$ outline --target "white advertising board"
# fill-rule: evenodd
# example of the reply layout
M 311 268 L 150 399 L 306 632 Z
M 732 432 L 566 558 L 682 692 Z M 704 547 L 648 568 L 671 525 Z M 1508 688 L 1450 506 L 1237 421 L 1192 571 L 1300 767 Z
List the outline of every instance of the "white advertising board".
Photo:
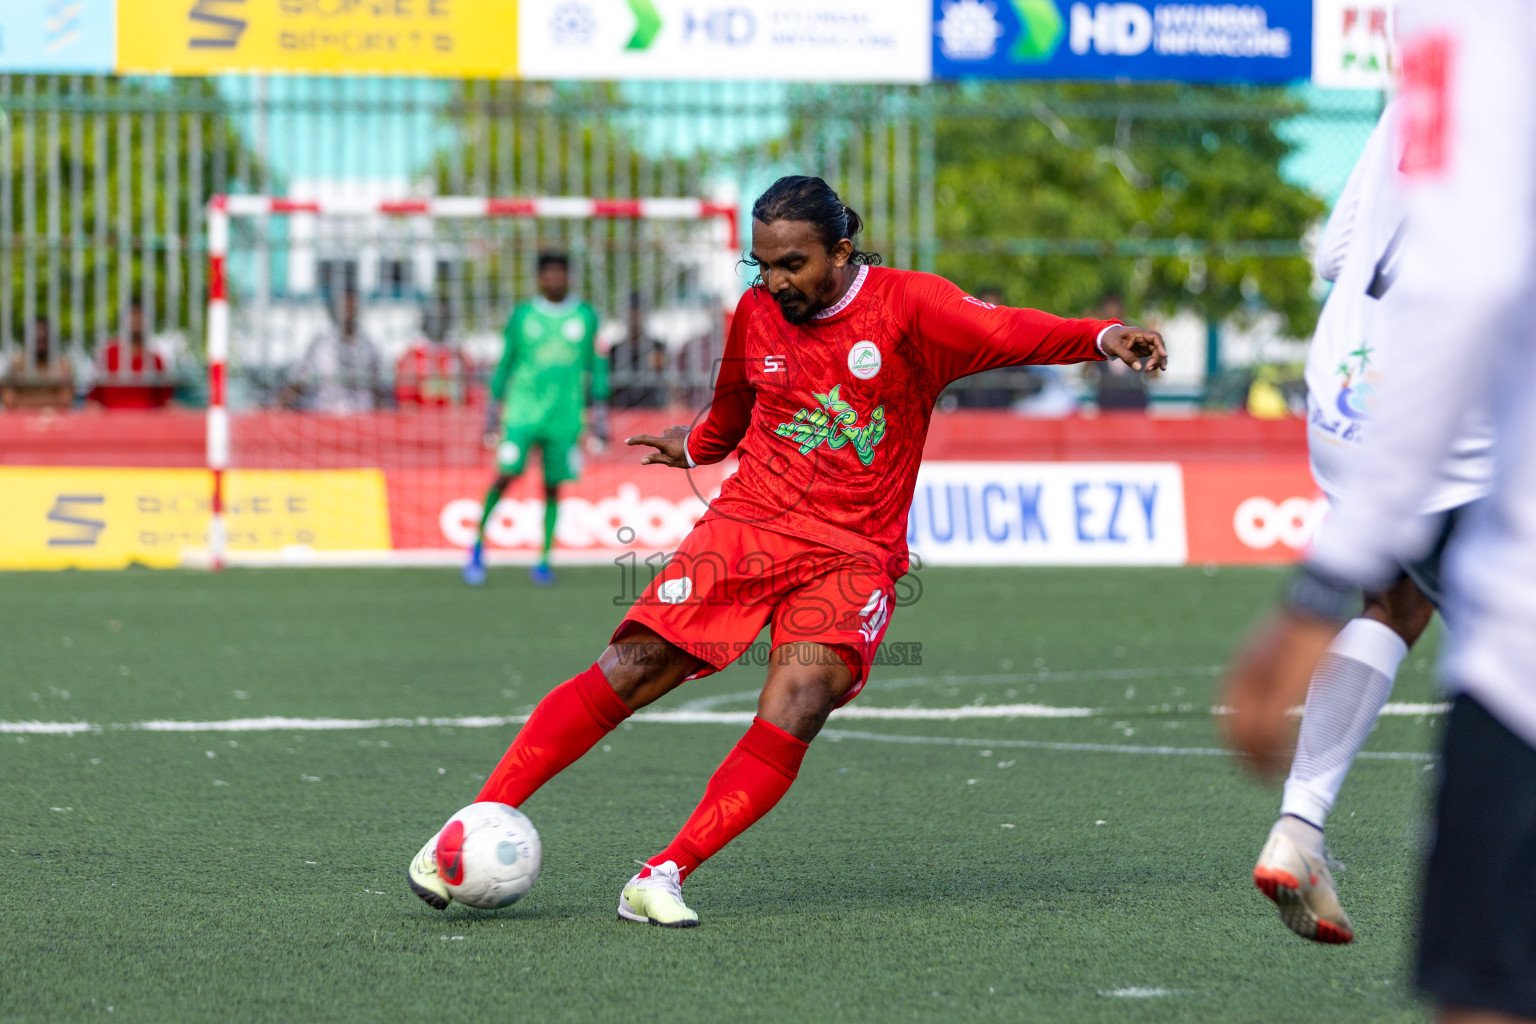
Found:
M 908 519 L 908 546 L 927 565 L 1184 565 L 1187 541 L 1182 472 L 1178 463 L 1060 463 L 928 462 L 922 466 Z
M 573 80 L 769 80 L 794 81 L 925 82 L 931 78 L 931 0 L 735 0 L 520 0 L 518 24 L 519 73 L 524 79 Z

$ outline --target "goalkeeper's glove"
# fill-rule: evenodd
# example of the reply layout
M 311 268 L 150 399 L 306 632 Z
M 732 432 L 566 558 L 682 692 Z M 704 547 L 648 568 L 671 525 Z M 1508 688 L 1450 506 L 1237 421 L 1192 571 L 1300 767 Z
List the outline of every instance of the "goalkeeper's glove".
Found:
M 611 442 L 611 432 L 607 406 L 595 405 L 591 408 L 591 432 L 604 446 Z

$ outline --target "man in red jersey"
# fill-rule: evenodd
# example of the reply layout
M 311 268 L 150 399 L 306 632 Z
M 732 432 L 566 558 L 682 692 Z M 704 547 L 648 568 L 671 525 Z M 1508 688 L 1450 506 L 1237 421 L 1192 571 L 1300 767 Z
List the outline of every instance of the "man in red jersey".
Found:
M 164 407 L 171 399 L 175 389 L 167 377 L 165 360 L 147 347 L 144 311 L 140 300 L 134 299 L 129 303 L 127 343 L 119 338 L 110 339 L 100 353 L 97 362 L 97 382 L 86 397 L 108 409 L 154 409 Z
M 401 354 L 395 365 L 395 398 L 397 407 L 403 410 L 413 407 L 438 407 L 466 405 L 472 368 L 464 354 L 447 339 L 451 317 L 447 297 L 441 297 L 434 305 L 423 313 L 421 334 L 409 348 Z
M 853 247 L 862 222 L 819 177 L 782 177 L 754 203 L 750 261 L 762 276 L 737 307 L 708 415 L 699 424 L 627 440 L 654 449 L 642 462 L 684 469 L 738 455 L 739 469 L 617 629 L 595 665 L 550 692 L 535 709 L 477 798 L 517 806 L 629 716 L 689 679 L 723 669 L 747 649 L 766 623 L 772 628 L 769 669 L 753 724 L 708 783 L 703 799 L 671 844 L 647 861 L 622 891 L 617 914 L 625 920 L 675 927 L 694 926 L 699 919 L 680 897 L 683 879 L 772 808 L 793 783 L 806 748 L 832 712 L 859 692 L 894 608 L 894 581 L 907 571 L 906 521 L 934 400 L 957 377 L 1001 366 L 1118 358 L 1143 373 L 1166 366 L 1166 350 L 1159 334 L 1109 321 L 1073 320 L 980 302 L 935 275 L 879 268 L 879 258 Z M 459 876 L 462 829 L 449 826 L 428 841 L 407 870 L 412 889 L 432 906 L 444 907 Z

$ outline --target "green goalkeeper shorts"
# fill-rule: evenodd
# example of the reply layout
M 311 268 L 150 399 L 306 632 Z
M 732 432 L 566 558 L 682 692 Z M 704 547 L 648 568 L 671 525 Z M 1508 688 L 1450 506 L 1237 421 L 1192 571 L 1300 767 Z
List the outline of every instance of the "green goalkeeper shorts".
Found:
M 503 438 L 496 450 L 498 470 L 504 475 L 519 476 L 524 470 L 530 450 L 536 447 L 540 450 L 545 484 L 550 486 L 578 479 L 580 467 L 580 453 L 577 438 L 550 436 L 539 430 L 510 425 L 504 428 Z

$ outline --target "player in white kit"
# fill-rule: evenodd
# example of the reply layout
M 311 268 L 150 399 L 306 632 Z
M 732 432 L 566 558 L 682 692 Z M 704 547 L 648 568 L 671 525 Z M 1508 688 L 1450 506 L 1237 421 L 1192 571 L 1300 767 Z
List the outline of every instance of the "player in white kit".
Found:
M 1324 943 L 1346 943 L 1353 939 L 1353 927 L 1338 900 L 1322 832 L 1345 777 L 1388 698 L 1400 663 L 1422 634 L 1441 601 L 1441 555 L 1450 532 L 1465 507 L 1488 492 L 1492 469 L 1491 423 L 1474 416 L 1455 441 L 1419 511 L 1434 521 L 1437 541 L 1425 558 L 1403 564 L 1400 575 L 1385 589 L 1366 593 L 1362 612 L 1339 632 L 1311 680 L 1296 751 L 1285 787 L 1281 811 L 1252 873 L 1256 886 L 1277 904 L 1282 921 L 1300 936 Z M 1349 499 L 1362 445 L 1381 384 L 1382 350 L 1397 340 L 1380 331 L 1381 312 L 1393 302 L 1393 283 L 1408 232 L 1398 176 L 1402 148 L 1390 128 L 1402 109 L 1397 101 L 1385 109 L 1327 222 L 1314 261 L 1319 276 L 1334 283 L 1311 343 L 1307 363 L 1309 452 L 1313 477 L 1335 508 Z
M 1302 696 L 1357 588 L 1380 589 L 1395 579 L 1401 562 L 1421 556 L 1433 542 L 1419 511 L 1470 410 L 1484 404 L 1494 424 L 1494 473 L 1490 494 L 1467 513 L 1446 554 L 1447 610 L 1452 629 L 1441 672 L 1453 698 L 1442 741 L 1432 838 L 1421 902 L 1416 979 L 1446 1024 L 1536 1019 L 1536 372 L 1536 339 L 1528 312 L 1536 292 L 1536 51 L 1536 4 L 1529 0 L 1411 0 L 1400 9 L 1403 169 L 1410 229 L 1390 307 L 1380 312 L 1386 380 L 1346 500 L 1324 525 L 1311 554 L 1288 586 L 1285 606 L 1238 653 L 1222 695 L 1229 742 L 1262 772 L 1284 764 L 1289 708 Z

